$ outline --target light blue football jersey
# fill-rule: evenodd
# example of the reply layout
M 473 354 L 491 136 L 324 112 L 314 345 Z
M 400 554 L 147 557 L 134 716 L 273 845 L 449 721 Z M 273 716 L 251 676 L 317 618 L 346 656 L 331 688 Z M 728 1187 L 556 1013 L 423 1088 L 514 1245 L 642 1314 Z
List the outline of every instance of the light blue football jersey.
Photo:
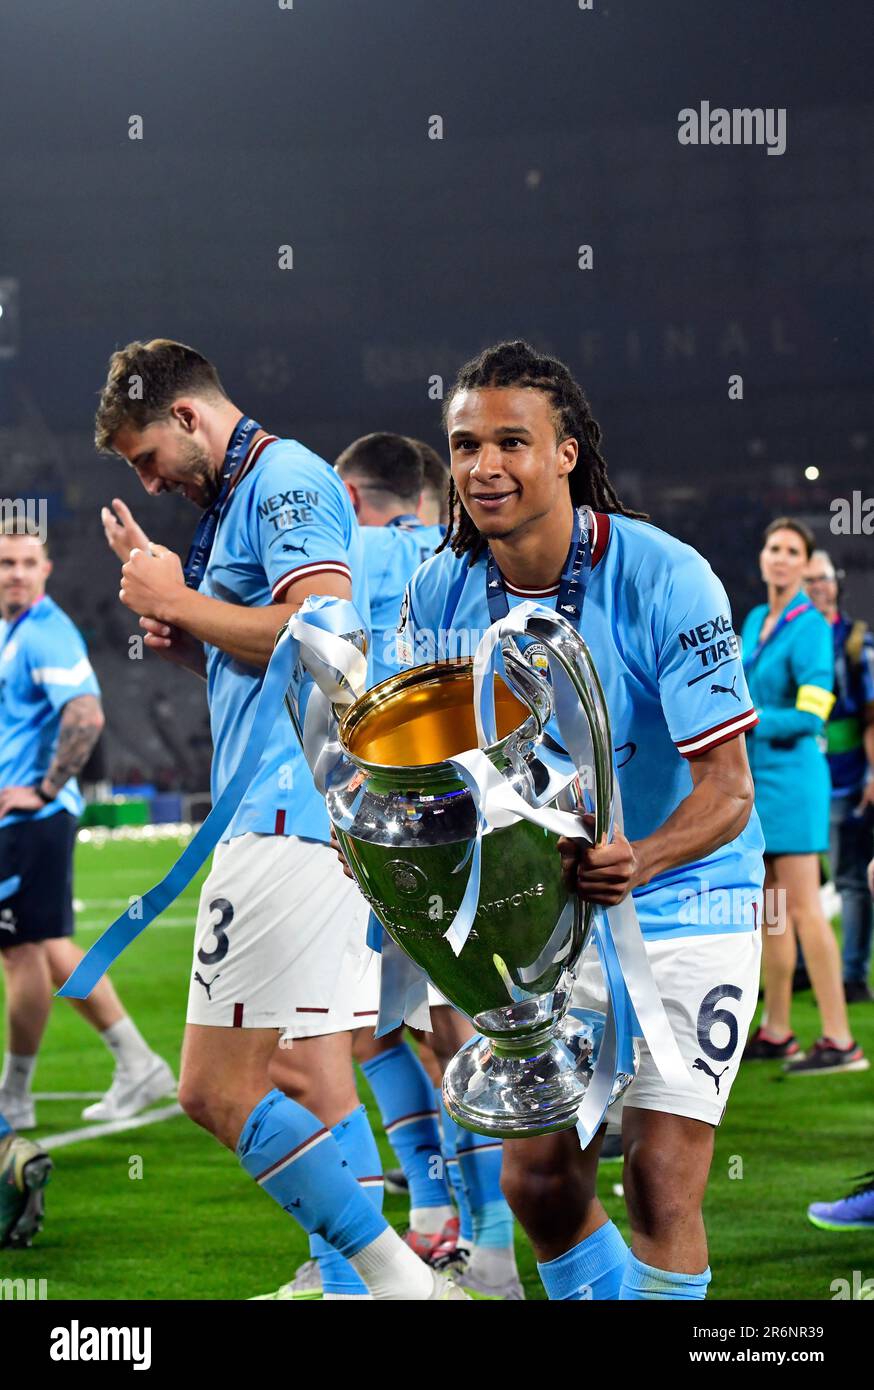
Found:
M 345 487 L 328 464 L 295 441 L 271 438 L 260 450 L 257 461 L 238 484 L 220 521 L 200 591 L 223 602 L 259 607 L 281 599 L 293 581 L 338 573 L 351 580 L 353 601 L 365 624 L 369 624 L 369 601 L 361 534 Z M 248 832 L 295 835 L 328 843 L 329 823 L 324 800 L 318 793 L 284 707 L 278 716 L 258 770 L 223 839 L 227 841 Z M 209 708 L 214 749 L 211 778 L 213 804 L 227 784 L 251 736 L 254 712 L 264 673 L 209 645 L 205 645 Z
M 81 635 L 67 615 L 50 597 L 44 596 L 27 611 L 11 622 L 0 620 L 0 787 L 36 785 L 46 775 L 56 746 L 63 708 L 70 700 L 83 695 L 100 696 L 100 690 Z M 71 777 L 54 800 L 36 812 L 12 813 L 0 820 L 0 828 L 24 820 L 40 820 L 63 809 L 78 817 L 84 804 L 76 779 Z
M 405 526 L 395 525 L 362 527 L 362 532 L 371 608 L 371 632 L 372 684 L 377 684 L 398 671 L 396 632 L 405 589 L 419 565 L 431 556 L 446 534 L 444 528 L 437 524 L 430 526 Z
M 758 721 L 745 680 L 726 593 L 706 561 L 693 549 L 649 524 L 617 515 L 594 514 L 593 523 L 593 565 L 579 626 L 602 680 L 608 705 L 627 837 L 634 842 L 655 832 L 693 789 L 687 760 L 752 727 Z M 659 939 L 755 929 L 760 922 L 764 842 L 755 809 L 743 832 L 735 839 L 701 859 L 663 873 L 633 892 L 644 936 Z M 398 659 L 406 665 L 470 655 L 490 623 L 486 589 L 486 555 L 473 564 L 447 549 L 424 563 L 409 584 L 398 635 Z M 506 587 L 510 608 L 527 599 L 555 607 L 557 590 L 524 592 Z

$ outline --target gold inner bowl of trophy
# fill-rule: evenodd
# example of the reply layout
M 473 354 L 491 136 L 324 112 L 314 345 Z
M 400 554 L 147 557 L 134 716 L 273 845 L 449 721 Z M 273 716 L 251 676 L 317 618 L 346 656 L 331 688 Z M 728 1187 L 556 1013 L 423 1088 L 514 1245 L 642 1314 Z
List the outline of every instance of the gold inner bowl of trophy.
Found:
M 472 663 L 468 662 L 424 667 L 391 678 L 366 693 L 347 714 L 340 724 L 340 737 L 349 754 L 360 763 L 385 767 L 421 767 L 435 765 L 478 746 L 473 701 Z M 531 712 L 498 676 L 495 680 L 495 714 L 499 741 L 504 739 L 532 716 Z

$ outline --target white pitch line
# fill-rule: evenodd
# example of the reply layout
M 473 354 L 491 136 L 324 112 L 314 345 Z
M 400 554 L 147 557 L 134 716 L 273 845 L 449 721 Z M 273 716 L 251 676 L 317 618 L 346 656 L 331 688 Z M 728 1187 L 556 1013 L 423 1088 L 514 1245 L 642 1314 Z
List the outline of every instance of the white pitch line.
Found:
M 105 1092 L 91 1092 L 51 1092 L 35 1093 L 31 1096 L 34 1101 L 72 1101 L 100 1099 Z
M 40 1147 L 47 1151 L 51 1151 L 77 1143 L 84 1142 L 110 1135 L 134 1130 L 161 1122 L 183 1114 L 182 1107 L 177 1103 L 126 1120 L 100 1123 L 35 1140 Z

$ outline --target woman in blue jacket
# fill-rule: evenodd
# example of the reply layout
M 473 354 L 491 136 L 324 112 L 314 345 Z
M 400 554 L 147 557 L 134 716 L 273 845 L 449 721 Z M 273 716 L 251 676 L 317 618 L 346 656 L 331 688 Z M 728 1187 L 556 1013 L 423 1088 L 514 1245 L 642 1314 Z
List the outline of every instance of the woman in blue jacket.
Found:
M 824 746 L 824 727 L 833 703 L 833 644 L 829 627 L 802 591 L 802 574 L 814 547 L 814 537 L 807 527 L 792 518 L 778 518 L 766 529 L 760 562 L 769 600 L 750 611 L 742 631 L 744 668 L 760 722 L 748 735 L 749 760 L 755 785 L 756 806 L 765 836 L 765 914 L 764 935 L 765 1007 L 762 1024 L 746 1047 L 746 1059 L 797 1058 L 785 1067 L 792 1073 L 825 1073 L 867 1069 L 868 1062 L 850 1035 L 836 939 L 821 909 L 819 854 L 828 848 L 830 781 Z M 798 940 L 800 944 L 822 1020 L 822 1035 L 802 1057 L 789 1020 Z

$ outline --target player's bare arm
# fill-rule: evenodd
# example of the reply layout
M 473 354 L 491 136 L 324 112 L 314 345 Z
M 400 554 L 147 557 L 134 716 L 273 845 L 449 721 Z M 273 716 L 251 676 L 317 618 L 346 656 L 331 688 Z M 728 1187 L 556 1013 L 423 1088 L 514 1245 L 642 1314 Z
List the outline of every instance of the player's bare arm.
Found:
M 57 795 L 69 779 L 77 775 L 85 765 L 105 723 L 101 702 L 97 696 L 88 694 L 75 697 L 65 705 L 62 713 L 57 745 L 52 761 L 43 780 L 43 788 L 53 795 Z
M 163 547 L 151 545 L 151 553 L 135 550 L 122 570 L 120 598 L 127 607 L 158 624 L 170 625 L 187 633 L 199 642 L 214 646 L 248 665 L 264 668 L 268 665 L 279 629 L 298 609 L 306 597 L 314 593 L 351 600 L 351 585 L 343 576 L 325 573 L 289 586 L 281 602 L 254 607 L 226 603 L 186 587 L 180 557 Z
M 31 811 L 41 809 L 46 803 L 46 799 L 54 799 L 70 778 L 76 776 L 85 764 L 105 723 L 100 701 L 95 695 L 81 695 L 70 700 L 63 709 L 55 754 L 41 785 L 44 797 L 33 787 L 23 786 L 8 787 L 0 791 L 0 818 L 14 811 Z
M 705 857 L 739 835 L 747 823 L 753 807 L 753 789 L 743 735 L 739 736 L 688 761 L 694 788 L 658 830 L 639 841 L 631 842 L 618 832 L 611 843 L 592 846 L 563 837 L 559 842 L 563 874 L 568 887 L 577 891 L 582 898 L 609 907 L 621 902 L 630 891 L 650 881 L 655 875 Z

